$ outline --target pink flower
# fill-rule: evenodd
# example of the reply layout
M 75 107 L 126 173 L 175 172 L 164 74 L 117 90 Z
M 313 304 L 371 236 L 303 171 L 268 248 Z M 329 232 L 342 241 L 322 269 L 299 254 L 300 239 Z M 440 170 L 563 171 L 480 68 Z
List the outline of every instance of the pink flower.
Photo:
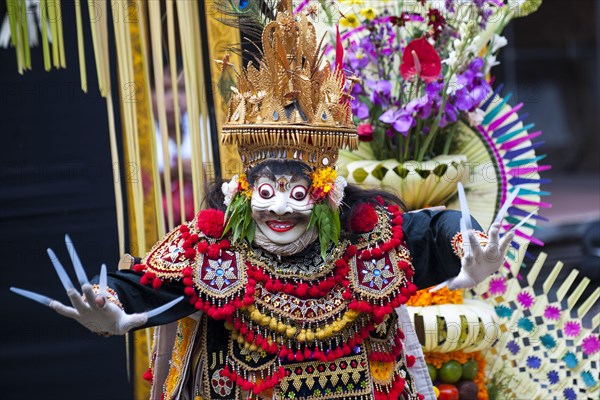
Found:
M 582 348 L 584 353 L 588 356 L 592 355 L 599 351 L 600 349 L 600 340 L 595 336 L 591 335 L 583 339 L 582 344 Z
M 565 324 L 565 325 L 563 329 L 564 334 L 567 336 L 572 337 L 578 337 L 581 331 L 581 326 L 579 322 L 574 321 L 570 321 Z
M 529 309 L 533 304 L 535 300 L 532 295 L 529 292 L 525 291 L 521 291 L 517 296 L 517 300 L 525 309 Z
M 373 128 L 371 124 L 365 123 L 367 124 L 362 124 L 358 125 L 357 130 L 358 136 L 360 141 L 367 142 L 369 142 L 373 140 Z
M 546 319 L 553 320 L 555 321 L 560 319 L 560 314 L 561 312 L 559 308 L 555 306 L 549 305 L 545 308 L 544 312 L 544 316 Z
M 402 56 L 401 66 L 400 71 L 402 76 L 405 80 L 409 80 L 416 76 L 423 79 L 427 84 L 437 80 L 441 71 L 441 60 L 439 55 L 433 46 L 429 43 L 425 37 L 412 40 L 406 47 Z
M 507 288 L 506 286 L 506 282 L 505 278 L 501 277 L 495 277 L 490 280 L 489 285 L 489 290 L 490 294 L 495 295 L 501 295 L 505 293 Z

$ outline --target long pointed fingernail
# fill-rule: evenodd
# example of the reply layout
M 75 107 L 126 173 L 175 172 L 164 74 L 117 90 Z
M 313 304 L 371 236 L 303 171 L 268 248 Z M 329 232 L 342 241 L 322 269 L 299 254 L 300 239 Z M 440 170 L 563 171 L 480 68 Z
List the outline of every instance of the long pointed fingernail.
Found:
M 65 243 L 69 251 L 69 254 L 71 258 L 78 280 L 81 285 L 88 283 L 89 281 L 86 274 L 73 243 L 68 234 L 65 234 Z
M 62 284 L 65 290 L 68 290 L 74 288 L 74 286 L 72 282 L 58 258 L 52 249 L 48 248 L 47 251 L 49 257 Z

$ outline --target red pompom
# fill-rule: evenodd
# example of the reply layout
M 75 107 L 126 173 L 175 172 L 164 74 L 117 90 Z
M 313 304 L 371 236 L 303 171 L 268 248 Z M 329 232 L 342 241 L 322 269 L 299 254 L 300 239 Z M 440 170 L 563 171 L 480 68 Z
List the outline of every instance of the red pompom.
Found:
M 408 368 L 410 368 L 414 365 L 416 360 L 415 356 L 411 355 L 407 355 L 406 358 L 406 363 Z
M 302 298 L 304 297 L 308 294 L 308 290 L 309 290 L 308 284 L 304 283 L 300 284 L 299 284 L 296 289 L 296 295 Z
M 359 233 L 372 231 L 375 227 L 378 221 L 378 217 L 376 212 L 374 208 L 371 204 L 367 203 L 362 203 L 354 208 L 351 219 L 350 224 L 350 228 L 354 231 Z
M 377 259 L 381 258 L 383 254 L 381 249 L 377 247 L 375 248 L 373 248 L 371 252 L 372 256 Z
M 303 354 L 305 358 L 306 359 L 310 359 L 312 355 L 311 352 L 308 347 L 305 347 L 303 353 Z
M 283 291 L 288 294 L 290 294 L 294 292 L 294 286 L 292 284 L 288 283 L 287 282 L 284 286 Z
M 221 250 L 221 248 L 216 244 L 211 244 L 208 248 L 207 254 L 209 258 L 213 259 L 217 259 L 219 257 Z
M 142 276 L 141 276 L 140 280 L 140 284 L 145 286 L 149 284 L 150 284 L 150 280 L 146 274 Z
M 145 264 L 136 264 L 131 268 L 136 272 L 143 272 L 146 267 Z
M 231 246 L 231 244 L 229 240 L 227 239 L 223 239 L 218 243 L 221 249 L 226 250 L 230 248 Z
M 153 379 L 153 374 L 151 368 L 149 368 L 143 375 L 143 379 L 151 383 Z
M 207 241 L 202 241 L 198 243 L 197 247 L 197 251 L 203 254 L 208 250 L 209 245 Z
M 222 236 L 224 227 L 224 214 L 221 210 L 209 209 L 207 210 L 200 211 L 197 217 L 197 228 L 203 233 L 207 236 L 215 238 L 219 238 Z
M 185 249 L 185 257 L 189 259 L 194 258 L 196 254 L 196 250 L 190 247 Z
M 309 296 L 313 298 L 318 298 L 321 293 L 318 286 L 311 286 L 308 291 Z
M 346 253 L 349 257 L 353 257 L 356 254 L 357 250 L 356 246 L 354 245 L 349 245 L 346 251 Z
M 370 259 L 372 255 L 371 256 L 371 251 L 368 249 L 366 249 L 362 251 L 360 255 L 360 259 L 365 260 L 366 260 Z
M 162 285 L 162 281 L 160 279 L 156 278 L 152 281 L 152 287 L 155 289 L 157 289 L 161 287 Z
M 279 357 L 282 358 L 286 358 L 288 354 L 288 349 L 284 346 L 282 344 L 282 346 L 279 353 Z

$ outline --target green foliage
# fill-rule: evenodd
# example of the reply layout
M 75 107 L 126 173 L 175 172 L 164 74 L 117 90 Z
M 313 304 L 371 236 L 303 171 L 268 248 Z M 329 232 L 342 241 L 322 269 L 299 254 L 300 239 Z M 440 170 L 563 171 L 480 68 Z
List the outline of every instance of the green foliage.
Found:
M 321 203 L 314 206 L 307 229 L 311 229 L 316 226 L 319 238 L 321 255 L 324 260 L 325 258 L 327 249 L 332 242 L 336 244 L 339 242 L 340 230 L 341 232 L 340 220 L 338 211 L 333 209 L 327 203 Z
M 490 380 L 486 384 L 486 388 L 488 392 L 488 396 L 490 400 L 499 400 L 509 398 L 511 397 L 510 392 L 510 387 L 512 380 L 512 376 L 507 374 L 503 367 L 494 373 Z
M 232 230 L 233 235 L 232 242 L 237 242 L 240 238 L 244 238 L 250 243 L 253 241 L 255 233 L 255 223 L 252 218 L 251 200 L 239 191 L 233 198 L 226 210 L 225 217 L 227 223 L 224 230 L 223 235 Z

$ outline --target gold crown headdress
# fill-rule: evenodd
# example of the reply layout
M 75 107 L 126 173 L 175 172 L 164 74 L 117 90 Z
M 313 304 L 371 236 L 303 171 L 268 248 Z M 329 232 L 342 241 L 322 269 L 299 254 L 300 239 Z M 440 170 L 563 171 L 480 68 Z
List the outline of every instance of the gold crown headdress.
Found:
M 293 15 L 289 1 L 285 10 L 279 12 L 276 19 L 265 26 L 262 36 L 263 51 L 257 69 L 251 61 L 246 69 L 239 74 L 237 88 L 233 88 L 233 95 L 230 101 L 227 121 L 222 128 L 222 143 L 237 145 L 243 163 L 246 170 L 265 160 L 276 158 L 302 161 L 315 169 L 335 165 L 340 148 L 348 147 L 354 150 L 358 145 L 358 139 L 349 104 L 350 95 L 344 87 L 346 78 L 341 70 L 332 68 L 327 60 L 321 69 L 322 47 L 317 44 L 315 28 L 305 15 Z

